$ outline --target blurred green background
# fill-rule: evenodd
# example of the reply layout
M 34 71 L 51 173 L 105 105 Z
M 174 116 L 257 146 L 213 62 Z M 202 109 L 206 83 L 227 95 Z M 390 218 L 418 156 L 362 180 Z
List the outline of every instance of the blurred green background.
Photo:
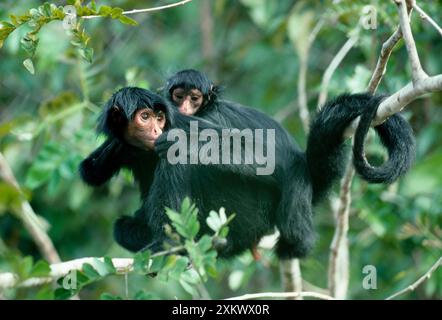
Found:
M 334 74 L 329 87 L 329 97 L 345 92 L 359 92 L 366 88 L 382 45 L 398 24 L 396 7 L 388 1 L 278 1 L 266 0 L 216 1 L 194 0 L 188 4 L 164 11 L 131 16 L 140 23 L 135 28 L 110 19 L 101 18 L 84 21 L 84 25 L 91 38 L 90 44 L 95 52 L 93 63 L 84 62 L 74 48 L 60 22 L 53 22 L 42 29 L 34 61 L 36 74 L 32 76 L 22 65 L 26 55 L 20 48 L 20 39 L 30 29 L 20 28 L 9 37 L 0 51 L 0 147 L 36 213 L 50 224 L 49 234 L 63 260 L 92 256 L 131 257 L 129 253 L 118 247 L 112 239 L 112 224 L 121 214 L 131 214 L 139 205 L 138 190 L 128 172 L 121 174 L 104 187 L 92 189 L 81 183 L 77 170 L 79 162 L 100 143 L 94 131 L 96 119 L 102 105 L 118 87 L 134 85 L 157 90 L 168 76 L 183 68 L 195 68 L 207 72 L 215 82 L 225 87 L 224 97 L 254 107 L 279 119 L 304 149 L 305 135 L 297 108 L 299 63 L 304 54 L 308 36 L 318 20 L 324 19 L 324 24 L 310 50 L 307 78 L 307 95 L 310 111 L 314 113 L 323 73 L 335 55 L 356 28 L 364 6 L 370 4 L 376 8 L 378 25 L 374 31 L 359 28 L 360 38 Z M 411 173 L 392 186 L 369 185 L 356 178 L 353 187 L 349 237 L 351 270 L 349 297 L 359 299 L 381 299 L 405 287 L 424 274 L 442 253 L 442 93 L 435 93 L 418 99 L 406 108 L 405 114 L 410 121 L 417 137 L 417 158 Z M 219 276 L 206 285 L 212 297 L 221 298 L 247 293 L 281 290 L 278 262 L 271 251 L 264 253 L 264 260 L 255 262 L 249 253 L 228 262 L 219 261 Z M 25 256 L 41 257 L 33 241 L 11 209 L 12 197 L 6 184 L 0 180 L 0 272 L 13 271 Z M 314 252 L 301 263 L 304 279 L 320 287 L 326 287 L 329 248 L 334 229 L 332 208 L 336 194 L 314 212 L 318 240 Z M 430 74 L 442 73 L 442 43 L 440 35 L 415 13 L 412 20 L 412 27 L 424 69 Z M 391 94 L 412 80 L 406 50 L 402 41 L 394 51 L 378 92 Z M 128 277 L 131 294 L 141 288 L 153 292 L 157 299 L 191 298 L 178 284 L 134 275 Z M 124 290 L 124 278 L 115 276 L 87 287 L 81 294 L 81 298 L 96 299 L 104 292 L 121 295 Z M 442 270 L 438 271 L 423 285 L 403 298 L 442 299 Z M 9 0 L 0 2 L 0 20 L 8 20 L 8 14 L 21 14 L 44 3 L 36 0 L 16 1 Z M 114 0 L 97 3 L 130 9 L 163 5 L 166 1 L 134 1 Z M 373 265 L 377 268 L 378 290 L 365 290 L 362 286 L 364 265 Z M 2 291 L 2 297 L 30 299 L 37 297 L 38 288 Z M 421 7 L 436 20 L 442 21 L 441 1 L 422 1 Z M 370 143 L 368 150 L 374 159 L 382 159 L 384 153 L 379 143 Z M 64 1 L 52 1 L 57 5 L 65 5 Z

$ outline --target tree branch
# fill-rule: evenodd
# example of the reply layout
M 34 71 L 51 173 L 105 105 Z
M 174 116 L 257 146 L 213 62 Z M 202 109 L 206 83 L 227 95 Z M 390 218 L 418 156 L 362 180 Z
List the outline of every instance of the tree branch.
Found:
M 130 15 L 140 13 L 152 12 L 157 11 L 163 10 L 186 4 L 187 3 L 193 1 L 191 0 L 185 0 L 174 3 L 157 7 L 142 9 L 137 9 L 123 12 L 123 15 Z M 85 19 L 89 19 L 98 18 L 102 16 L 96 15 L 92 15 L 88 16 L 83 16 L 79 18 Z
M 305 297 L 309 297 L 316 298 L 324 300 L 335 300 L 334 298 L 328 295 L 323 294 L 314 292 L 298 292 L 300 293 L 292 292 L 268 292 L 264 293 L 261 293 L 247 294 L 240 296 L 229 298 L 224 300 L 247 300 L 263 298 L 290 298 Z
M 311 32 L 308 37 L 307 46 L 306 50 L 305 55 L 300 55 L 300 67 L 298 77 L 298 97 L 299 113 L 300 117 L 305 133 L 308 133 L 309 129 L 310 121 L 310 116 L 308 107 L 307 96 L 307 91 L 306 87 L 307 79 L 308 63 L 310 54 L 309 53 L 311 47 L 319 32 L 324 24 L 324 19 L 320 19 Z
M 18 275 L 9 272 L 7 273 L 0 273 L 0 288 L 21 287 L 32 287 L 41 285 L 52 282 L 54 280 L 65 276 L 74 270 L 82 270 L 84 264 L 87 263 L 95 267 L 97 259 L 104 263 L 104 258 L 87 257 L 60 263 L 50 265 L 51 271 L 47 277 L 35 277 L 27 279 L 22 282 L 20 282 Z M 113 258 L 112 262 L 118 273 L 126 273 L 132 270 L 133 266 L 133 259 L 129 258 Z
M 299 295 L 303 289 L 303 285 L 302 276 L 301 272 L 299 259 L 290 259 L 286 260 L 280 260 L 280 270 L 284 291 L 296 293 L 299 294 L 296 296 L 286 298 L 293 298 L 297 300 L 302 300 L 302 295 Z
M 19 206 L 15 211 L 36 244 L 43 257 L 51 263 L 57 263 L 61 261 L 59 256 L 52 241 L 46 232 L 39 218 L 34 211 L 28 201 L 22 199 Z M 21 195 L 22 191 L 7 161 L 0 152 L 0 178 L 1 178 L 16 189 Z
M 351 203 L 351 186 L 354 175 L 354 169 L 351 160 L 347 166 L 345 175 L 342 180 L 341 185 L 339 201 L 339 205 L 336 214 L 336 227 L 333 240 L 332 240 L 329 260 L 328 279 L 328 283 L 331 294 L 335 297 L 341 298 L 345 298 L 348 288 L 349 276 L 348 272 L 349 268 L 348 228 L 349 224 L 349 214 Z M 367 89 L 370 93 L 375 93 L 385 73 L 387 64 L 392 51 L 394 47 L 402 37 L 402 32 L 399 26 L 392 35 L 383 45 L 374 71 Z M 355 126 L 351 135 L 352 136 L 357 126 Z
M 336 226 L 334 236 L 330 248 L 328 275 L 328 287 L 332 296 L 339 299 L 345 299 L 347 293 L 349 280 L 349 252 L 347 235 L 349 227 L 349 216 L 351 201 L 351 184 L 353 180 L 354 173 L 354 169 L 350 161 L 347 166 L 345 175 L 342 180 L 340 192 L 339 205 L 336 214 Z
M 428 93 L 442 91 L 442 74 L 434 76 L 418 81 L 418 83 L 414 84 L 412 82 L 384 100 L 379 106 L 376 116 L 372 123 L 372 126 L 376 126 L 382 123 L 390 116 L 402 110 L 407 105 L 421 96 Z M 347 138 L 353 136 L 359 121 L 359 117 L 357 117 L 346 130 L 344 134 Z
M 394 33 L 390 37 L 383 45 L 374 71 L 371 79 L 368 86 L 368 91 L 372 93 L 376 91 L 380 82 L 386 71 L 386 66 L 392 51 L 395 46 L 402 37 L 402 32 L 399 26 Z
M 413 8 L 419 13 L 421 18 L 424 20 L 428 21 L 439 33 L 442 37 L 442 28 L 427 14 L 415 3 L 414 2 Z
M 436 263 L 420 278 L 415 282 L 406 288 L 386 298 L 386 300 L 390 300 L 408 292 L 412 292 L 413 291 L 424 282 L 431 277 L 432 274 L 441 266 L 442 266 L 442 257 L 440 257 Z
M 408 11 L 407 10 L 407 5 L 405 0 L 395 0 L 396 4 L 398 7 L 400 21 L 400 25 L 402 33 L 406 46 L 409 58 L 411 64 L 412 72 L 413 83 L 416 83 L 420 80 L 427 78 L 428 76 L 423 69 L 420 61 L 411 29 Z
M 21 287 L 30 287 L 37 286 L 52 282 L 54 280 L 65 276 L 74 270 L 82 270 L 85 263 L 92 265 L 95 269 L 97 260 L 104 262 L 104 257 L 87 257 L 54 264 L 50 264 L 50 272 L 48 276 L 44 277 L 35 277 L 27 279 L 21 282 L 17 274 L 9 272 L 4 273 L 0 273 L 0 288 Z M 125 274 L 133 271 L 133 266 L 134 260 L 131 258 L 112 258 L 112 262 L 118 273 Z M 152 255 L 151 258 L 176 253 L 185 249 L 184 246 L 178 246 L 167 250 L 158 252 Z

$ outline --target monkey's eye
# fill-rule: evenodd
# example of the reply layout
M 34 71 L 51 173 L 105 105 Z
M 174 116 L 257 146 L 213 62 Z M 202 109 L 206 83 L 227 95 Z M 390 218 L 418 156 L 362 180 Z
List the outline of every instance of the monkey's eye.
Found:
M 191 96 L 191 100 L 195 102 L 199 100 L 201 97 L 199 96 Z
M 165 119 L 165 115 L 164 112 L 160 111 L 156 114 L 156 116 L 158 121 L 163 121 Z
M 140 115 L 143 120 L 148 120 L 149 118 L 149 113 L 148 112 L 144 112 L 140 114 Z
M 184 97 L 184 95 L 179 94 L 175 94 L 173 97 L 175 101 L 179 101 L 183 99 Z

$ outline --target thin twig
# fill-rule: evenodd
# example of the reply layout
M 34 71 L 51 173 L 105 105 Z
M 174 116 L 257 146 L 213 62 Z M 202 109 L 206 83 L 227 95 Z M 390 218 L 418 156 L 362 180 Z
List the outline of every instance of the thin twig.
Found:
M 321 85 L 321 90 L 318 101 L 318 110 L 326 102 L 328 93 L 328 89 L 330 81 L 333 75 L 337 68 L 351 49 L 357 42 L 359 38 L 359 34 L 357 34 L 350 37 L 341 48 L 335 56 L 327 68 L 324 74 Z
M 315 292 L 298 292 L 300 293 L 292 292 L 264 292 L 266 293 L 261 293 L 247 294 L 240 296 L 229 298 L 224 300 L 246 300 L 257 299 L 280 298 L 288 298 L 305 297 L 309 297 L 316 298 L 324 300 L 334 300 L 334 298 L 328 295 L 323 294 Z
M 193 1 L 191 0 L 185 0 L 174 3 L 157 7 L 142 9 L 138 9 L 127 11 L 125 11 L 121 14 L 126 15 L 130 15 L 139 13 L 143 13 L 157 11 L 163 10 L 167 9 L 186 4 L 187 3 Z M 102 17 L 99 15 L 91 15 L 89 16 L 85 16 L 79 17 L 85 19 L 90 19 Z
M 374 71 L 373 72 L 372 76 L 367 88 L 367 91 L 371 93 L 375 93 L 386 71 L 386 66 L 393 49 L 396 45 L 402 38 L 402 31 L 400 25 L 399 25 L 394 33 L 383 43 L 381 51 Z M 412 10 L 412 6 L 407 5 L 408 21 L 409 21 L 411 16 Z
M 440 257 L 436 263 L 420 278 L 415 282 L 406 288 L 386 298 L 386 300 L 390 300 L 408 292 L 412 292 L 413 291 L 424 282 L 431 277 L 432 274 L 441 266 L 442 266 L 442 257 Z
M 349 216 L 351 201 L 351 184 L 353 180 L 354 170 L 352 163 L 350 161 L 347 166 L 346 172 L 342 180 L 340 191 L 339 206 L 336 213 L 336 226 L 334 236 L 330 247 L 330 251 L 328 275 L 328 287 L 332 296 L 339 299 L 345 299 L 347 294 L 349 279 L 349 253 L 347 236 L 349 227 Z
M 405 0 L 395 0 L 398 7 L 400 21 L 400 25 L 411 65 L 413 83 L 415 83 L 428 77 L 422 67 L 416 47 L 410 24 L 409 15 L 407 9 L 407 5 Z
M 413 6 L 413 7 L 420 15 L 422 19 L 428 21 L 439 33 L 442 37 L 442 28 L 427 14 L 415 3 Z
M 311 47 L 319 32 L 324 24 L 325 20 L 321 18 L 316 24 L 311 33 L 309 34 L 305 52 L 305 55 L 300 54 L 300 68 L 298 76 L 298 98 L 299 112 L 300 118 L 302 122 L 305 133 L 307 134 L 309 130 L 310 116 L 308 108 L 307 95 L 307 91 L 306 87 L 307 79 L 308 63 L 310 54 L 309 53 Z
M 402 32 L 399 26 L 394 33 L 390 37 L 383 45 L 378 59 L 377 64 L 373 73 L 367 89 L 369 92 L 373 93 L 376 91 L 381 80 L 386 71 L 386 66 L 392 51 L 395 46 L 402 37 Z
M 300 293 L 303 289 L 303 285 L 302 276 L 301 272 L 299 259 L 291 259 L 287 260 L 280 260 L 280 272 L 282 280 L 283 286 L 284 291 L 289 292 Z M 301 300 L 303 296 L 299 295 L 289 298 L 293 298 L 297 300 Z

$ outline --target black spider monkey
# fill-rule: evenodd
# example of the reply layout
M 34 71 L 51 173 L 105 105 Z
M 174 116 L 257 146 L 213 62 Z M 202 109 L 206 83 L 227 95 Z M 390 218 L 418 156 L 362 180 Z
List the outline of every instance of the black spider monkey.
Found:
M 353 151 L 355 168 L 362 178 L 375 183 L 391 183 L 408 170 L 414 157 L 414 138 L 409 124 L 397 113 L 375 128 L 388 151 L 389 159 L 382 167 L 374 168 L 368 164 L 363 153 L 365 137 L 382 97 L 365 94 L 343 95 L 325 104 L 312 123 L 306 152 L 302 152 L 287 132 L 277 122 L 260 112 L 219 98 L 219 89 L 203 74 L 194 70 L 184 70 L 174 75 L 167 81 L 163 91 L 167 101 L 146 90 L 134 88 L 125 88 L 116 93 L 107 103 L 100 120 L 98 130 L 108 136 L 108 140 L 81 163 L 80 172 L 84 181 L 91 185 L 100 185 L 107 181 L 123 167 L 131 169 L 140 187 L 143 204 L 133 217 L 124 216 L 116 222 L 114 232 L 117 243 L 132 251 L 137 251 L 147 247 L 153 251 L 160 250 L 164 239 L 163 225 L 168 222 L 164 214 L 164 206 L 178 208 L 184 196 L 190 196 L 200 209 L 201 219 L 205 218 L 209 211 L 224 206 L 226 210 L 237 214 L 232 222 L 226 246 L 219 251 L 222 256 L 228 257 L 254 247 L 260 238 L 277 227 L 280 233 L 276 251 L 280 258 L 304 257 L 314 244 L 314 234 L 312 224 L 312 206 L 325 196 L 333 183 L 342 176 L 347 159 L 343 134 L 348 125 L 358 116 L 362 116 L 355 138 Z M 256 166 L 186 165 L 170 165 L 163 156 L 170 144 L 165 137 L 165 133 L 155 137 L 155 151 L 142 147 L 143 142 L 129 133 L 138 111 L 146 108 L 154 112 L 162 111 L 166 120 L 163 129 L 182 128 L 187 131 L 189 120 L 198 120 L 202 128 L 276 129 L 276 168 L 271 177 L 251 175 Z

